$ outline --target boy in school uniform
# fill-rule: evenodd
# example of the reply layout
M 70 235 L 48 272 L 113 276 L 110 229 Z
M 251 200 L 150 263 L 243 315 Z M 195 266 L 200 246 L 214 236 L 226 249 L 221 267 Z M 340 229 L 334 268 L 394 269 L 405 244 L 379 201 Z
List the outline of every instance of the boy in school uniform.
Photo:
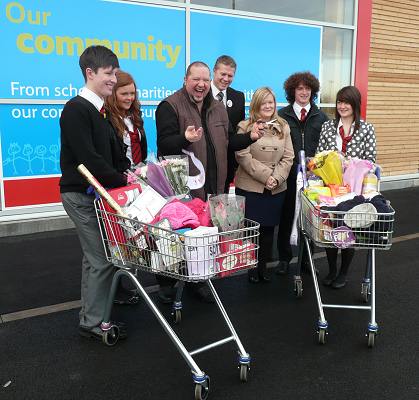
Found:
M 124 172 L 129 166 L 122 140 L 118 138 L 104 111 L 104 99 L 111 94 L 116 81 L 116 73 L 119 67 L 117 56 L 105 46 L 92 46 L 85 49 L 80 57 L 79 64 L 85 80 L 85 86 L 79 95 L 68 101 L 64 108 L 60 119 L 61 139 L 60 165 L 62 173 L 60 184 L 61 199 L 65 210 L 75 225 L 83 253 L 81 291 L 81 304 L 79 330 L 81 336 L 102 340 L 102 332 L 100 328 L 115 267 L 107 261 L 102 243 L 94 206 L 94 195 L 86 193 L 89 185 L 77 169 L 78 164 L 84 164 L 88 169 L 105 188 L 123 187 L 127 182 Z M 126 331 L 120 328 L 120 338 L 126 337 Z

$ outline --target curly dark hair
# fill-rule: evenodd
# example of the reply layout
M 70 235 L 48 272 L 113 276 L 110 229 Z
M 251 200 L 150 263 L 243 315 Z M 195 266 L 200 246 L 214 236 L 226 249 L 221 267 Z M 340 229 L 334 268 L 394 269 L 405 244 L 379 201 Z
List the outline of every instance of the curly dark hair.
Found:
M 299 72 L 295 73 L 288 77 L 284 83 L 284 89 L 286 94 L 286 98 L 290 105 L 295 102 L 295 89 L 301 84 L 303 84 L 311 89 L 311 94 L 310 103 L 313 103 L 317 97 L 318 93 L 320 89 L 320 84 L 318 78 L 308 71 L 304 72 Z

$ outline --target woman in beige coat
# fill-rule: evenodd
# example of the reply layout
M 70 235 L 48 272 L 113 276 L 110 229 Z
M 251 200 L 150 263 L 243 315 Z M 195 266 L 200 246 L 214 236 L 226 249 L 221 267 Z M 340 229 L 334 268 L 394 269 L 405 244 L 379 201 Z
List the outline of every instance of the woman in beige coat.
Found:
M 251 133 L 259 135 L 259 139 L 245 149 L 236 152 L 236 159 L 239 165 L 235 178 L 236 194 L 244 196 L 246 200 L 246 217 L 260 223 L 259 250 L 259 261 L 257 270 L 249 270 L 249 281 L 256 284 L 260 281 L 269 282 L 270 279 L 266 272 L 266 263 L 269 258 L 272 246 L 274 226 L 279 224 L 282 206 L 286 189 L 286 181 L 291 167 L 294 155 L 289 126 L 285 120 L 279 117 L 277 113 L 275 95 L 269 87 L 262 87 L 255 92 L 250 103 L 249 119 L 239 123 L 237 133 Z

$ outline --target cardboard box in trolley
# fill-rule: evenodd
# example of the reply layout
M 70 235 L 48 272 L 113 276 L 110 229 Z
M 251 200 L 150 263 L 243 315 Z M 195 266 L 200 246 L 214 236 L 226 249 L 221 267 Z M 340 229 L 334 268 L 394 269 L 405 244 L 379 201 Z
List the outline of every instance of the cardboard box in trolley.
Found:
M 256 245 L 250 241 L 242 240 L 226 240 L 221 239 L 220 246 L 220 253 L 217 259 L 219 274 L 220 277 L 225 277 L 241 269 L 249 268 L 257 265 Z
M 126 226 L 126 221 L 119 217 L 110 205 L 104 200 L 98 204 L 103 213 L 101 214 L 110 246 L 111 245 L 120 244 L 125 244 L 127 241 L 126 233 L 123 228 Z M 123 208 L 132 203 L 140 194 L 142 190 L 140 185 L 135 184 L 127 186 L 108 190 L 108 194 L 115 200 L 117 204 Z
M 216 266 L 216 258 L 219 252 L 218 245 L 218 227 L 209 227 L 202 226 L 184 233 L 185 238 L 185 258 L 187 262 L 187 266 L 188 276 L 193 279 L 194 277 L 198 280 L 203 280 L 208 279 L 217 273 Z

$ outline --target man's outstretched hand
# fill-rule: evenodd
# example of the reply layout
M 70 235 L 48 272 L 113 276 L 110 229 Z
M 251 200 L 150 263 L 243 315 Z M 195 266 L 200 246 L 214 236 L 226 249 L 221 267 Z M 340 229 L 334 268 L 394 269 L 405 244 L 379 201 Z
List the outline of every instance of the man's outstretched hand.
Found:
M 201 127 L 200 127 L 197 129 L 195 129 L 195 126 L 188 126 L 185 132 L 185 138 L 190 142 L 196 142 L 200 140 L 202 136 L 203 132 L 203 128 Z

